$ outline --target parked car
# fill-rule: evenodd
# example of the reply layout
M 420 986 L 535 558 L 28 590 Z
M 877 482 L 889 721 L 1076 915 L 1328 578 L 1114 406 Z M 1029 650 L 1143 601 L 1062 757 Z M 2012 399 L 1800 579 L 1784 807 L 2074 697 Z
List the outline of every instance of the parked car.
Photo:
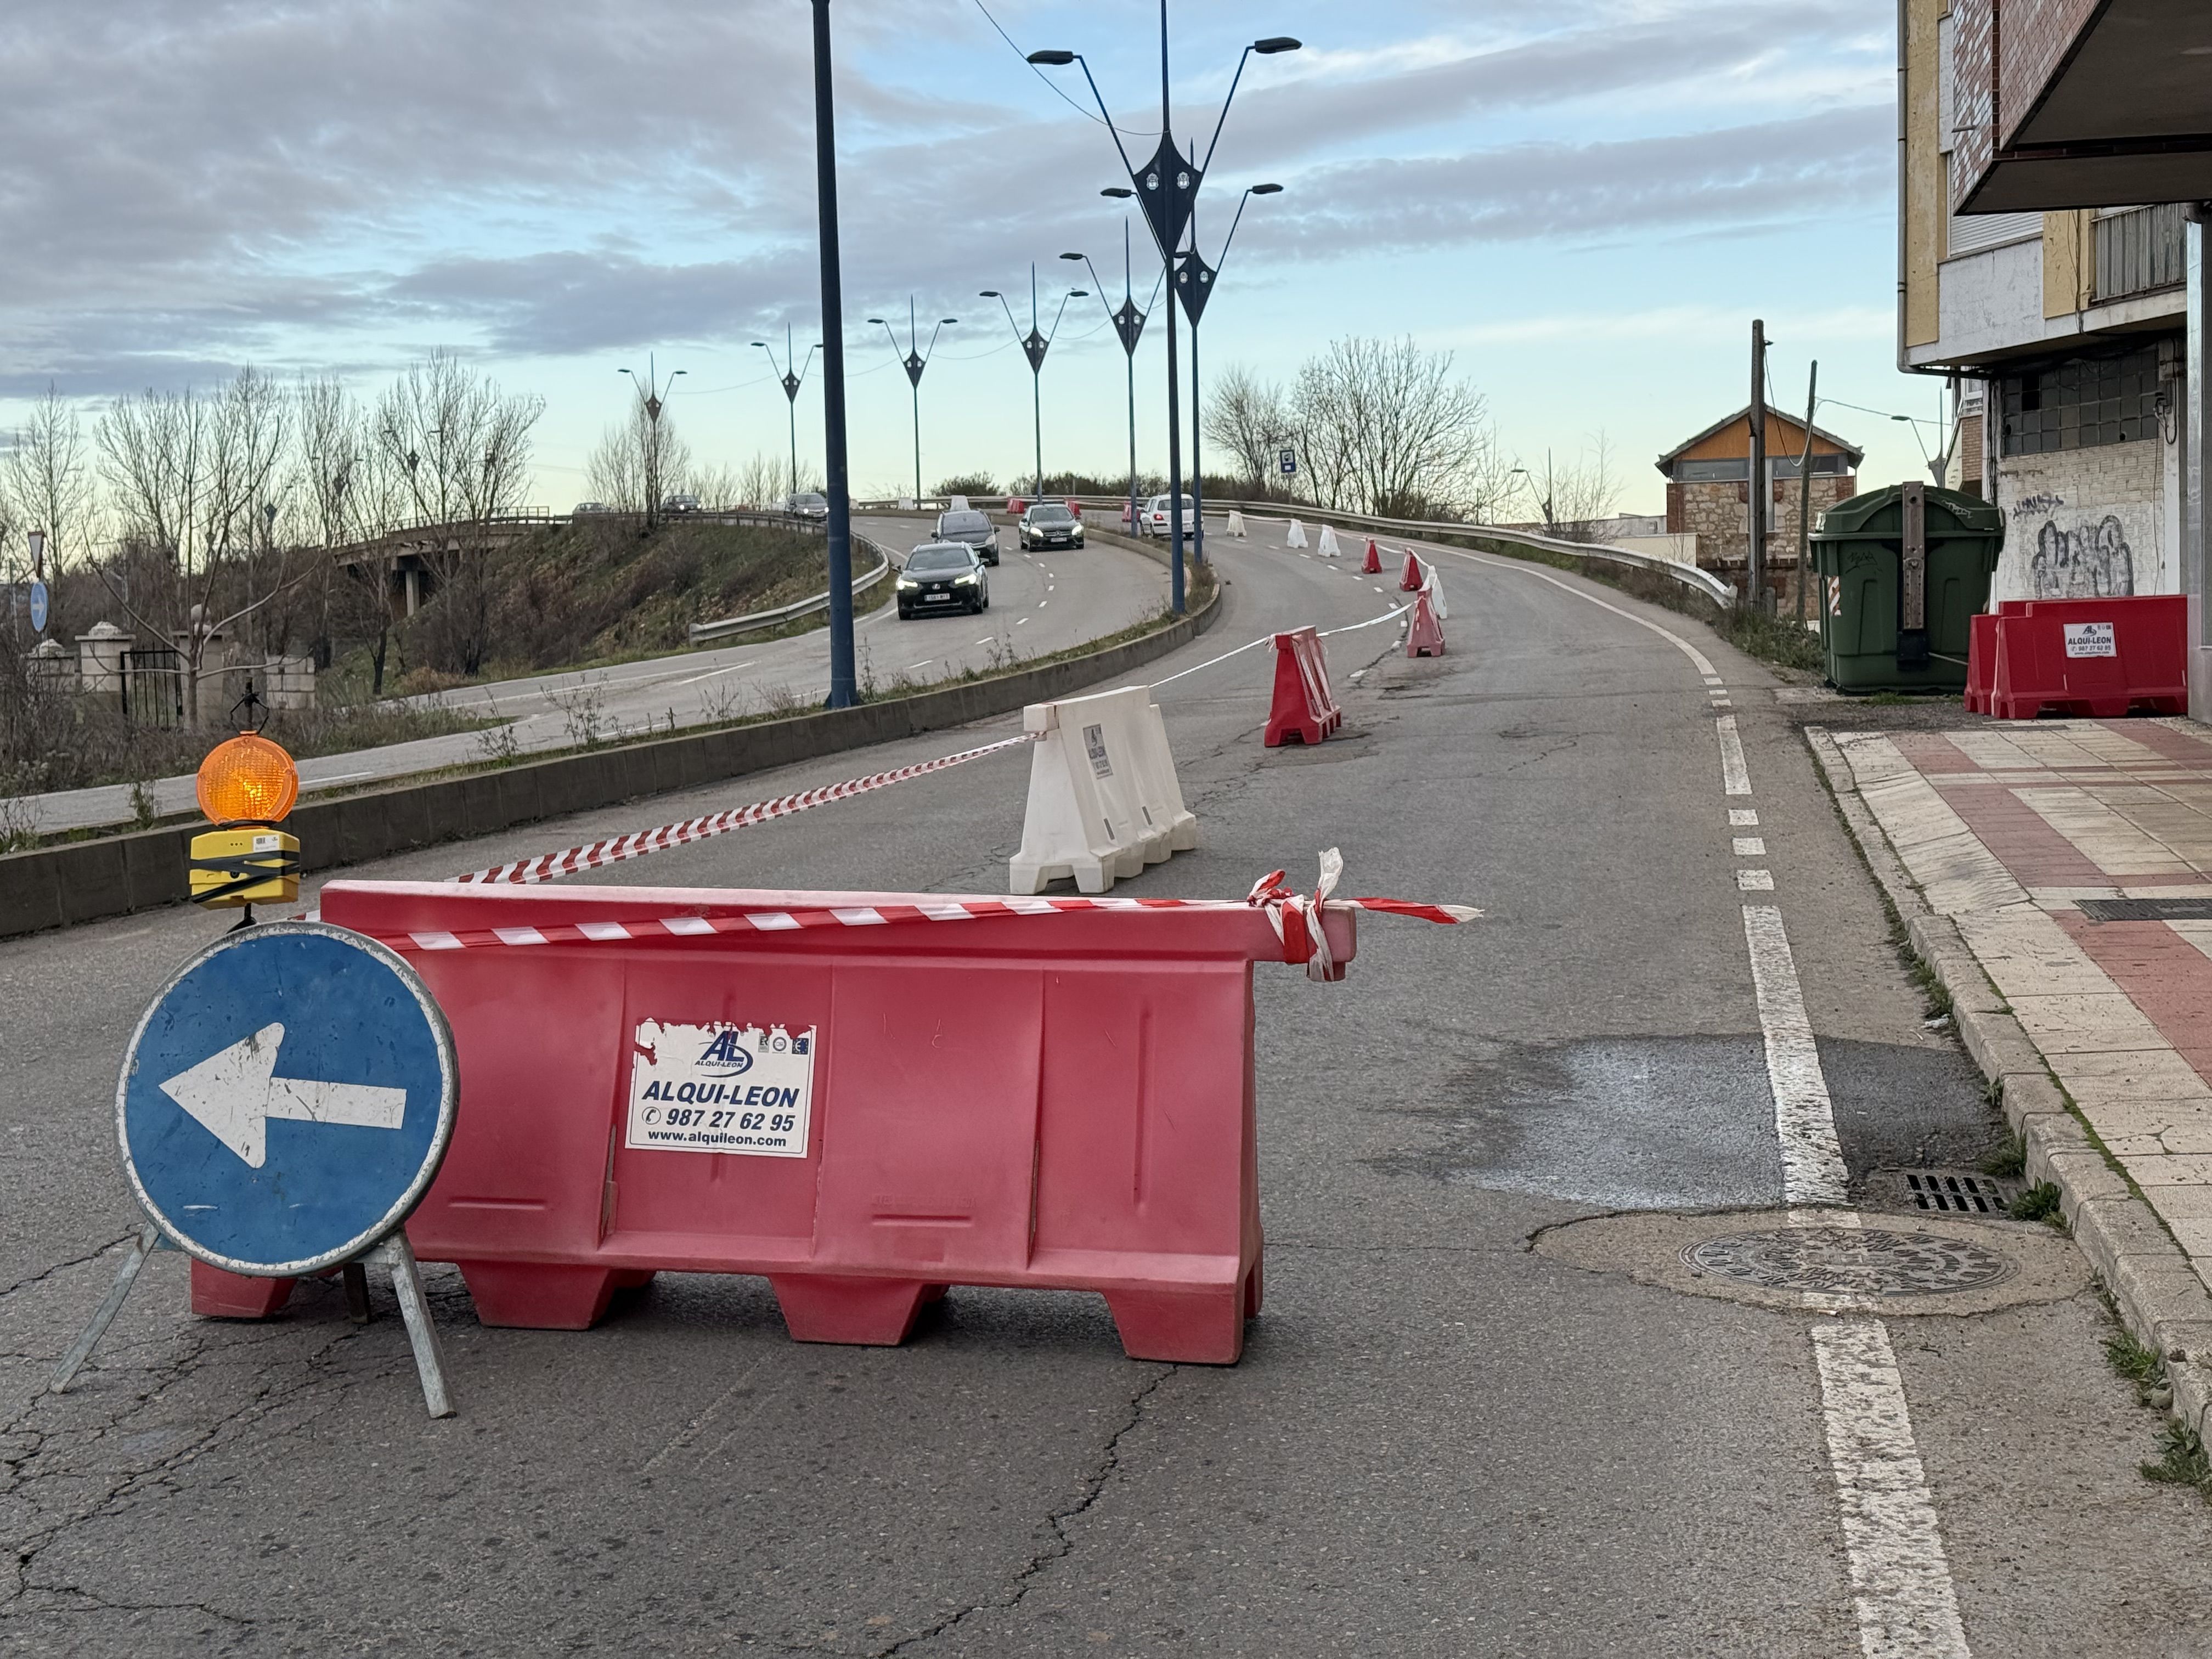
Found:
M 988 575 L 974 548 L 963 543 L 937 542 L 915 547 L 896 583 L 898 617 L 903 620 L 932 611 L 964 611 L 978 614 L 989 607 Z
M 1022 548 L 1040 550 L 1051 547 L 1083 547 L 1085 532 L 1080 520 L 1064 503 L 1040 502 L 1028 509 L 1020 520 L 1018 533 Z
M 1164 494 L 1152 497 L 1142 510 L 1139 532 L 1143 534 L 1165 538 L 1172 534 L 1170 520 L 1170 497 Z M 1186 492 L 1181 498 L 1182 511 L 1176 515 L 1180 521 L 1178 527 L 1184 535 L 1190 535 L 1194 526 L 1194 499 Z
M 787 497 L 784 511 L 799 516 L 826 519 L 829 514 L 829 506 L 826 496 L 817 492 L 804 492 Z
M 678 516 L 692 514 L 700 511 L 700 500 L 695 494 L 679 493 L 668 495 L 664 500 L 661 509 L 664 515 Z
M 1000 556 L 997 530 L 985 513 L 971 509 L 957 508 L 939 514 L 935 523 L 934 538 L 937 542 L 959 542 L 973 547 L 986 565 L 998 566 Z

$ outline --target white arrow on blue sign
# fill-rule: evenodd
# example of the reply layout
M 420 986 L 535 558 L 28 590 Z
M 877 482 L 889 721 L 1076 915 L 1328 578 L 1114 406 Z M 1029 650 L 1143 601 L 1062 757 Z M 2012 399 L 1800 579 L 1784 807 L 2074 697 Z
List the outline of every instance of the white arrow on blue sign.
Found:
M 191 1254 L 228 1272 L 262 1276 L 302 1275 L 355 1258 L 398 1227 L 434 1177 L 450 1137 L 458 1088 L 453 1040 L 445 1019 L 420 980 L 396 953 L 363 936 L 316 921 L 266 923 L 227 935 L 189 962 L 161 990 L 134 1033 L 118 1087 L 118 1126 L 127 1175 L 150 1217 Z
M 34 632 L 44 634 L 49 619 L 50 603 L 47 587 L 43 580 L 34 580 L 30 586 L 28 604 L 31 624 Z

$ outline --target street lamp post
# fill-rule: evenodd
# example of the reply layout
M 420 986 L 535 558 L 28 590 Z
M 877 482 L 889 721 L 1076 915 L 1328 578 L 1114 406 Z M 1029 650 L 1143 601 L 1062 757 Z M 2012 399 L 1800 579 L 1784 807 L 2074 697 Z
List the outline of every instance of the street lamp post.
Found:
M 849 485 L 845 402 L 845 387 L 830 15 L 830 0 L 813 0 L 812 7 L 824 395 L 825 488 L 829 505 L 826 527 L 830 646 L 830 680 L 827 705 L 833 709 L 853 706 L 858 696 L 854 632 Z
M 1043 493 L 1043 474 L 1042 462 L 1041 373 L 1069 299 L 1088 297 L 1088 290 L 1071 289 L 1062 296 L 1051 332 L 1041 331 L 1036 267 L 1033 262 L 1031 271 L 1032 301 L 1032 326 L 1026 335 L 1023 334 L 1002 292 L 996 290 L 979 290 L 979 297 L 999 298 L 1017 340 L 1023 348 L 1033 374 L 1033 416 L 1036 471 L 1034 480 L 1035 496 L 1041 498 Z
M 1028 53 L 1028 62 L 1039 66 L 1080 65 L 1152 231 L 1164 265 L 1175 269 L 1200 184 L 1249 57 L 1255 52 L 1267 56 L 1299 49 L 1302 43 L 1288 36 L 1267 37 L 1249 44 L 1242 54 L 1204 160 L 1185 155 L 1177 146 L 1172 131 L 1167 0 L 1160 0 L 1162 130 L 1158 148 L 1142 165 L 1133 163 L 1083 55 L 1056 48 Z M 1169 307 L 1166 338 L 1169 394 L 1169 487 L 1172 528 L 1171 605 L 1177 613 L 1186 609 L 1181 469 L 1180 402 L 1174 306 Z
M 915 499 L 918 506 L 922 495 L 918 393 L 920 383 L 942 326 L 957 325 L 958 319 L 942 318 L 933 331 L 931 345 L 927 352 L 916 350 L 918 334 L 914 297 L 909 295 L 909 348 L 899 359 L 909 380 L 913 403 L 915 482 Z M 873 316 L 866 320 L 884 326 L 896 355 L 897 349 L 896 336 L 886 319 Z
M 814 353 L 823 349 L 819 342 L 811 347 L 807 359 L 794 365 L 791 327 L 787 325 L 787 350 L 782 362 L 779 364 L 769 342 L 757 340 L 750 343 L 766 352 L 787 398 L 790 435 L 790 495 L 795 497 L 799 492 L 796 461 L 795 404 Z
M 628 367 L 617 371 L 630 379 L 640 398 L 641 408 L 648 419 L 642 457 L 646 534 L 651 535 L 658 526 L 660 506 L 660 470 L 661 451 L 659 422 L 668 397 L 672 396 L 674 380 L 688 372 L 683 369 L 672 371 L 664 389 L 658 379 L 655 358 L 649 353 L 647 378 L 641 383 Z
M 1209 268 L 1199 251 L 1194 212 L 1190 248 L 1183 254 L 1176 269 L 1176 289 L 1191 325 L 1191 390 L 1193 413 L 1192 443 L 1194 558 L 1204 564 L 1203 486 L 1200 441 L 1202 437 L 1202 404 L 1200 374 L 1199 333 L 1202 313 L 1216 286 L 1246 204 L 1253 196 L 1281 193 L 1280 184 L 1266 183 L 1248 187 L 1241 198 L 1218 262 Z
M 1133 306 L 1128 227 L 1125 218 L 1125 298 L 1121 308 L 1108 310 L 1125 350 L 1127 361 L 1129 424 L 1129 525 L 1132 536 L 1142 533 L 1138 505 L 1139 493 L 1137 464 L 1136 406 L 1133 360 L 1146 320 L 1146 313 Z M 1105 288 L 1085 254 L 1065 252 L 1060 257 L 1063 260 L 1080 261 L 1090 272 L 1103 306 Z M 1134 192 L 1124 188 L 1109 187 L 1101 193 L 1109 198 L 1128 199 Z

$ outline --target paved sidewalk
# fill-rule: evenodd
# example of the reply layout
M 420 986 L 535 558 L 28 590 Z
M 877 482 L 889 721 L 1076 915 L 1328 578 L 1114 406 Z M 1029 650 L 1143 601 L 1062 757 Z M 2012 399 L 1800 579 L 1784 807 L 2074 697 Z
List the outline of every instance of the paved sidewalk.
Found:
M 1949 919 L 2011 1013 L 2101 1145 L 2118 1162 L 2206 1285 L 2212 1285 L 2212 729 L 2185 720 L 2050 721 L 1942 732 L 1831 733 L 1863 801 L 1933 914 Z

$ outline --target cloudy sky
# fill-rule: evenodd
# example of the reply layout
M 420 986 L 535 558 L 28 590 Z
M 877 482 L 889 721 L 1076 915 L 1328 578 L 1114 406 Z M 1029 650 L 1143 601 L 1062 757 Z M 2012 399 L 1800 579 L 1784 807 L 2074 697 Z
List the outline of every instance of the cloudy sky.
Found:
M 752 339 L 819 339 L 809 7 L 794 0 L 9 0 L 0 30 L 10 82 L 0 125 L 0 425 L 51 380 L 72 397 L 216 380 L 239 365 L 339 370 L 371 392 L 398 363 L 441 346 L 549 400 L 539 437 L 538 494 L 556 507 L 580 494 L 585 454 L 629 395 L 622 366 L 685 369 L 673 406 L 696 449 L 719 461 L 785 449 L 786 404 Z M 1721 10 L 1679 0 L 1186 0 L 1173 22 L 1176 129 L 1209 133 L 1239 49 L 1256 34 L 1297 35 L 1304 52 L 1251 61 L 1216 154 L 1199 217 L 1209 258 L 1245 185 L 1273 179 L 1285 193 L 1253 203 L 1206 320 L 1204 361 L 1288 378 L 1305 354 L 1340 335 L 1406 333 L 1454 353 L 1522 458 L 1568 457 L 1605 432 L 1636 510 L 1658 507 L 1657 452 L 1745 402 L 1748 319 L 1768 320 L 1778 401 L 1801 405 L 1808 358 L 1834 400 L 1932 418 L 1936 387 L 1893 373 L 1893 8 L 1889 0 L 1749 0 Z M 921 388 L 925 472 L 1027 468 L 1030 377 L 988 287 L 1025 295 L 1037 260 L 1048 324 L 1080 248 L 1119 289 L 1122 235 L 1115 149 L 1075 70 L 1034 72 L 1007 42 L 1084 51 L 1133 149 L 1150 150 L 1160 118 L 1156 7 L 1133 0 L 839 0 L 835 11 L 854 487 L 888 490 L 911 470 L 907 384 L 872 314 L 955 317 Z M 1044 374 L 1046 464 L 1114 471 L 1127 452 L 1122 354 L 1095 299 L 1072 303 Z M 1822 422 L 1868 447 L 1872 483 L 1918 468 L 1915 428 L 1828 403 Z M 1165 459 L 1158 327 L 1139 356 L 1140 445 L 1148 466 Z M 820 454 L 820 399 L 811 381 L 799 403 L 802 459 Z

